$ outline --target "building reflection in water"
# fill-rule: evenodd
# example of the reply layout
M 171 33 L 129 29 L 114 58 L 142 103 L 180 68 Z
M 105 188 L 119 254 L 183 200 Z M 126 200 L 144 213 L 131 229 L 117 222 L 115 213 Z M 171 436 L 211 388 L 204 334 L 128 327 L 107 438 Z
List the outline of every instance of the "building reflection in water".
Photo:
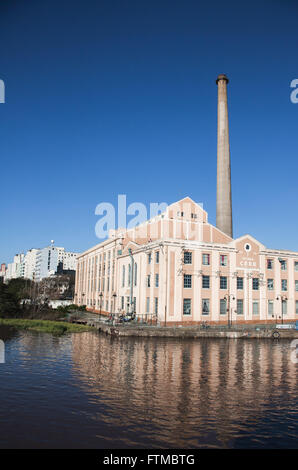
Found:
M 290 361 L 290 342 L 246 340 L 188 340 L 125 338 L 113 338 L 102 335 L 83 333 L 72 336 L 74 370 L 86 392 L 94 403 L 98 402 L 100 418 L 111 427 L 111 435 L 101 436 L 106 440 L 113 439 L 116 427 L 119 435 L 127 437 L 127 444 L 132 445 L 139 440 L 135 436 L 141 433 L 144 445 L 148 442 L 161 446 L 202 447 L 212 446 L 229 447 L 248 433 L 256 433 L 256 444 L 261 435 L 263 440 L 270 439 L 273 431 L 278 441 L 280 413 L 291 415 L 291 405 L 297 414 L 296 382 L 298 367 Z M 273 423 L 267 428 L 266 422 L 268 415 Z M 289 425 L 288 433 L 298 431 Z

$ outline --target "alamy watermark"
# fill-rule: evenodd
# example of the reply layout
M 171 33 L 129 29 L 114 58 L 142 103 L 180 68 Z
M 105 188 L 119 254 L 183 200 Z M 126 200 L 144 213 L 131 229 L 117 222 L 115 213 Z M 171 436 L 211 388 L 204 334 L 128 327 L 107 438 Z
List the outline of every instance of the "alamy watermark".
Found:
M 161 234 L 161 224 L 155 219 L 156 217 L 172 219 L 174 223 L 163 224 L 163 236 L 173 236 L 174 229 L 176 236 L 185 235 L 186 239 L 195 239 L 199 225 L 194 223 L 200 221 L 201 214 L 198 213 L 197 206 L 204 208 L 200 202 L 196 204 L 188 199 L 179 201 L 175 210 L 177 213 L 168 213 L 168 207 L 171 207 L 165 202 L 151 202 L 148 210 L 145 204 L 141 202 L 133 202 L 127 206 L 127 196 L 124 194 L 119 194 L 117 201 L 117 209 L 112 203 L 106 202 L 102 202 L 97 205 L 95 210 L 95 214 L 101 216 L 95 226 L 95 234 L 100 239 L 116 236 L 116 230 L 124 238 L 129 231 L 131 238 L 146 239 L 160 238 Z M 186 220 L 193 223 L 180 223 Z M 150 220 L 150 223 L 144 223 Z
M 5 86 L 4 81 L 0 79 L 0 103 L 5 103 Z
M 3 340 L 0 340 L 0 364 L 3 363 L 5 363 L 5 345 Z
M 298 79 L 293 79 L 291 82 L 290 87 L 295 89 L 291 92 L 290 99 L 292 103 L 297 104 L 298 102 Z

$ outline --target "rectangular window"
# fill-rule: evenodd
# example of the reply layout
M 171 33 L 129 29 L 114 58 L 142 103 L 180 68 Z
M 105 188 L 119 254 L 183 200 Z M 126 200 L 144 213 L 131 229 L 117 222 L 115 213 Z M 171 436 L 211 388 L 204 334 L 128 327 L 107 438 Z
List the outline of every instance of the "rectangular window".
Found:
M 253 315 L 258 315 L 259 313 L 259 303 L 258 301 L 254 301 L 253 304 Z
M 202 288 L 209 289 L 210 287 L 210 276 L 203 275 L 202 278 Z
M 273 317 L 274 315 L 274 304 L 273 300 L 268 300 L 268 316 Z
M 150 287 L 151 285 L 150 274 L 148 274 L 146 278 L 146 287 Z
M 267 268 L 268 270 L 272 270 L 273 268 L 273 260 L 271 259 L 267 259 Z
M 158 297 L 155 297 L 154 306 L 154 312 L 157 316 L 158 312 Z
M 298 292 L 298 280 L 295 280 L 295 291 Z
M 122 287 L 125 287 L 125 267 L 123 264 L 122 269 Z
M 157 274 L 159 273 L 155 274 L 155 287 L 159 287 L 159 274 Z
M 298 301 L 297 299 L 295 303 L 296 307 L 296 315 L 298 315 Z
M 237 299 L 237 314 L 242 315 L 243 315 L 243 299 Z
M 192 286 L 192 276 L 188 274 L 184 274 L 184 288 L 191 288 Z
M 220 255 L 220 266 L 227 266 L 228 259 L 227 255 Z
M 155 260 L 156 264 L 159 264 L 159 251 L 156 251 L 155 256 Z
M 184 299 L 183 300 L 183 314 L 186 315 L 191 315 L 191 299 L 187 298 L 186 298 Z
M 280 260 L 281 270 L 283 270 L 283 271 L 287 270 L 287 264 L 286 260 Z
M 220 289 L 227 289 L 227 277 L 225 276 L 220 276 Z
M 287 313 L 287 300 L 282 300 L 282 315 L 286 315 Z
M 150 253 L 152 252 L 148 253 L 148 264 L 151 264 L 152 254 Z
M 202 264 L 205 265 L 210 265 L 210 254 L 203 254 L 202 257 Z
M 267 279 L 267 286 L 268 290 L 274 290 L 274 280 L 272 279 Z
M 131 266 L 129 263 L 128 268 L 128 283 L 127 285 L 128 287 L 131 286 Z
M 136 297 L 133 297 L 133 313 L 136 313 Z
M 243 277 L 237 277 L 237 289 L 239 290 L 243 290 Z
M 282 279 L 281 284 L 281 290 L 283 291 L 287 291 L 287 281 L 286 279 Z
M 210 311 L 210 303 L 209 299 L 202 299 L 202 315 L 209 315 Z
M 220 314 L 223 315 L 227 314 L 227 303 L 226 299 L 220 299 Z
M 184 264 L 192 264 L 192 252 L 185 251 L 184 254 Z
M 255 290 L 259 290 L 259 279 L 257 278 L 253 278 L 252 289 Z
M 124 296 L 121 296 L 121 309 L 124 310 Z
M 150 307 L 150 299 L 148 296 L 146 299 L 146 313 L 149 313 Z
M 294 268 L 297 273 L 298 271 L 298 261 L 295 261 L 294 264 Z

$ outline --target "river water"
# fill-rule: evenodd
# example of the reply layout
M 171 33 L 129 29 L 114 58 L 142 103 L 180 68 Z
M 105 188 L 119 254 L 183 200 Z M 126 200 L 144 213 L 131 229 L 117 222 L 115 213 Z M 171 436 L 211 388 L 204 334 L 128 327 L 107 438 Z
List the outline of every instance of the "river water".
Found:
M 297 387 L 298 365 L 291 361 L 290 341 L 265 340 L 190 339 L 186 340 L 151 338 L 115 338 L 92 332 L 55 337 L 45 334 L 29 332 L 16 332 L 1 328 L 0 336 L 5 342 L 6 363 L 0 365 L 0 448 L 7 448 L 254 448 L 258 447 L 298 448 L 298 406 Z

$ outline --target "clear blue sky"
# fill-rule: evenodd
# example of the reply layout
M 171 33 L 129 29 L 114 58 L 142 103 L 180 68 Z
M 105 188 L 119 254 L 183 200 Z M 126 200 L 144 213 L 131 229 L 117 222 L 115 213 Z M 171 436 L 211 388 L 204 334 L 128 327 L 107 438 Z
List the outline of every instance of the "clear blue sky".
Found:
M 298 188 L 298 157 L 297 153 L 298 105 L 290 102 L 290 82 L 298 76 L 298 5 L 296 0 L 231 1 L 167 0 L 134 1 L 96 0 L 11 0 L 0 5 L 0 78 L 6 83 L 6 103 L 0 105 L 1 211 L 1 227 L 0 262 L 9 262 L 15 253 L 34 247 L 46 246 L 53 238 L 57 244 L 78 252 L 98 243 L 94 230 L 98 217 L 94 213 L 96 205 L 103 201 L 115 203 L 117 194 L 127 194 L 127 202 L 173 202 L 187 195 L 204 204 L 211 223 L 215 223 L 216 193 L 216 162 L 217 90 L 215 79 L 219 73 L 226 73 L 230 79 L 228 87 L 232 168 L 234 235 L 251 234 L 269 247 L 298 250 L 298 223 L 297 210 Z

